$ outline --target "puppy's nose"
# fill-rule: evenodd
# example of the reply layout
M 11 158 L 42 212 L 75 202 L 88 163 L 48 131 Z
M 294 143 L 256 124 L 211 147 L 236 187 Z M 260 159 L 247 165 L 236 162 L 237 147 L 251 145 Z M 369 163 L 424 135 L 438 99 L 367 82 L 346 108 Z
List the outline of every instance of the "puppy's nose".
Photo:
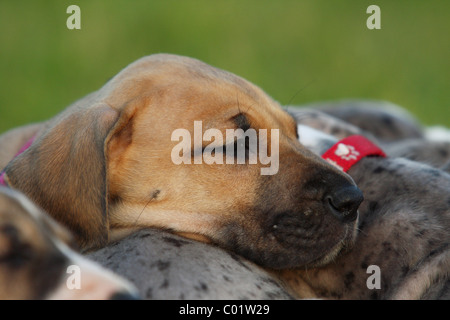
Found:
M 364 199 L 363 194 L 361 190 L 355 186 L 350 186 L 346 187 L 340 188 L 330 194 L 325 198 L 330 208 L 334 215 L 338 217 L 341 221 L 346 223 L 354 221 L 357 217 L 358 214 L 357 211 L 360 205 Z

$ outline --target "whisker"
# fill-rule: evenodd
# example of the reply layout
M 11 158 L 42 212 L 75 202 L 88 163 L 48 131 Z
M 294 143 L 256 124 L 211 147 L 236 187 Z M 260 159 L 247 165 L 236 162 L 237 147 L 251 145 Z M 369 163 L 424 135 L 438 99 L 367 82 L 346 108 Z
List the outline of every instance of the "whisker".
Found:
M 297 91 L 291 98 L 286 105 L 289 105 L 297 95 L 312 84 L 317 80 L 315 79 L 313 79 L 311 80 Z
M 138 227 L 138 222 L 142 214 L 147 207 L 154 198 L 154 192 L 149 200 L 143 208 L 136 219 L 134 223 L 134 226 L 132 227 Z
M 241 112 L 240 105 L 238 96 L 238 92 L 236 92 L 236 99 L 239 115 Z
M 366 235 L 364 236 L 368 236 L 368 233 L 361 229 L 357 227 L 356 230 L 358 231 L 358 235 L 360 233 Z

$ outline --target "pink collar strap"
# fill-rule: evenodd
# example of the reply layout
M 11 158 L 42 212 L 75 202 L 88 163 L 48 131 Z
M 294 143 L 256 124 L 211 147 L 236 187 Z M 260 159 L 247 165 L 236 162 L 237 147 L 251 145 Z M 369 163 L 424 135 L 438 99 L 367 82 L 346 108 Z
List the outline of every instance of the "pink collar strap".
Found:
M 333 165 L 346 172 L 355 164 L 365 157 L 370 156 L 386 157 L 386 155 L 382 149 L 363 136 L 357 135 L 353 135 L 341 140 L 322 155 L 322 158 Z
M 34 141 L 36 137 L 37 136 L 33 136 L 32 138 L 27 141 L 25 145 L 22 146 L 22 147 L 14 157 L 15 158 L 21 154 L 31 146 Z M 0 174 L 0 186 L 7 186 L 7 184 L 5 180 L 5 171 L 3 170 Z

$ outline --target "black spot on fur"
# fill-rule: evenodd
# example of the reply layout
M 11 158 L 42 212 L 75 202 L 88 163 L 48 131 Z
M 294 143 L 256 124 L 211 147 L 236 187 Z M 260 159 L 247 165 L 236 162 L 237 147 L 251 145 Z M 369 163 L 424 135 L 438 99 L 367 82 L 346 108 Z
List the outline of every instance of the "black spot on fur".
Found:
M 207 285 L 208 284 L 204 284 L 206 283 L 200 281 L 198 285 L 194 287 L 197 291 L 208 291 L 209 289 Z
M 439 149 L 439 153 L 441 157 L 446 158 L 448 157 L 448 152 L 447 150 L 442 148 L 443 149 Z
M 415 237 L 423 237 L 427 231 L 428 230 L 422 229 L 420 230 L 419 230 L 415 233 Z
M 164 241 L 173 245 L 178 248 L 181 247 L 186 244 L 189 244 L 189 242 L 181 239 L 177 239 L 168 237 L 163 237 L 163 239 Z
M 331 130 L 331 135 L 338 135 L 340 133 L 340 129 L 337 127 L 333 127 Z
M 427 242 L 429 247 L 431 248 L 437 245 L 438 241 L 435 239 L 428 239 L 428 240 Z
M 146 291 L 146 295 L 144 296 L 148 299 L 151 299 L 153 296 L 153 292 L 152 287 L 149 287 Z
M 369 265 L 368 260 L 369 262 L 370 257 L 374 254 L 371 252 L 369 253 L 364 257 L 362 262 L 361 264 L 361 268 L 365 270 L 367 270 L 367 269 Z
M 404 266 L 401 268 L 402 274 L 402 276 L 406 276 L 409 272 L 410 270 L 409 266 Z
M 376 201 L 371 201 L 369 204 L 369 208 L 370 212 L 375 212 L 377 210 L 378 206 L 378 202 Z
M 157 199 L 157 198 L 161 191 L 160 190 L 156 190 L 152 193 L 151 198 L 152 199 Z
M 378 174 L 385 171 L 386 170 L 382 167 L 380 166 L 378 167 L 373 170 L 373 172 L 374 174 Z
M 168 288 L 169 284 L 169 283 L 168 279 L 164 279 L 164 282 L 161 284 L 160 289 L 163 289 Z
M 350 271 L 346 275 L 345 273 L 345 277 L 344 282 L 346 289 L 350 289 L 355 279 L 355 277 L 354 273 Z
M 147 238 L 152 236 L 151 235 L 150 233 L 143 233 L 145 234 L 140 234 L 139 237 L 141 239 Z
M 341 299 L 342 298 L 342 294 L 337 292 L 334 292 L 334 291 L 330 293 L 331 296 L 337 299 Z
M 233 260 L 235 260 L 237 262 L 246 269 L 250 271 L 252 271 L 246 264 L 242 262 L 242 258 L 234 253 L 233 252 L 229 252 L 229 254 Z
M 279 297 L 276 293 L 268 291 L 269 292 L 265 292 L 265 294 L 267 298 L 268 299 L 270 300 L 279 299 Z M 243 298 L 242 300 L 244 300 Z
M 168 261 L 164 261 L 158 260 L 156 263 L 156 265 L 159 271 L 163 271 L 167 269 L 169 266 L 170 268 L 170 262 Z
M 108 245 L 110 247 L 115 247 L 121 242 L 117 241 L 115 242 L 114 242 Z
M 260 278 L 264 283 L 277 286 L 278 284 L 274 279 L 270 278 L 267 278 L 264 277 Z
M 425 172 L 430 175 L 434 177 L 440 177 L 442 171 L 438 169 L 430 168 L 428 169 L 426 169 Z

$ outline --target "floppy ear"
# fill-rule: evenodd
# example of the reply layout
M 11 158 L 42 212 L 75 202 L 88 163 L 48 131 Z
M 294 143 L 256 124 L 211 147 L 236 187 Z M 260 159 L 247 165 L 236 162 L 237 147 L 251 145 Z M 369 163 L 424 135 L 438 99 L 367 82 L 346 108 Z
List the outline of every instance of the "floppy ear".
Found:
M 106 138 L 119 117 L 119 112 L 115 110 L 105 103 L 98 103 L 93 105 L 81 108 L 78 106 L 70 107 L 53 121 L 45 132 L 33 143 L 31 147 L 16 158 L 6 167 L 6 176 L 11 187 L 22 191 L 58 221 L 70 229 L 74 233 L 77 240 L 83 250 L 102 246 L 108 242 L 109 221 L 108 212 L 108 194 L 107 167 L 105 150 Z

